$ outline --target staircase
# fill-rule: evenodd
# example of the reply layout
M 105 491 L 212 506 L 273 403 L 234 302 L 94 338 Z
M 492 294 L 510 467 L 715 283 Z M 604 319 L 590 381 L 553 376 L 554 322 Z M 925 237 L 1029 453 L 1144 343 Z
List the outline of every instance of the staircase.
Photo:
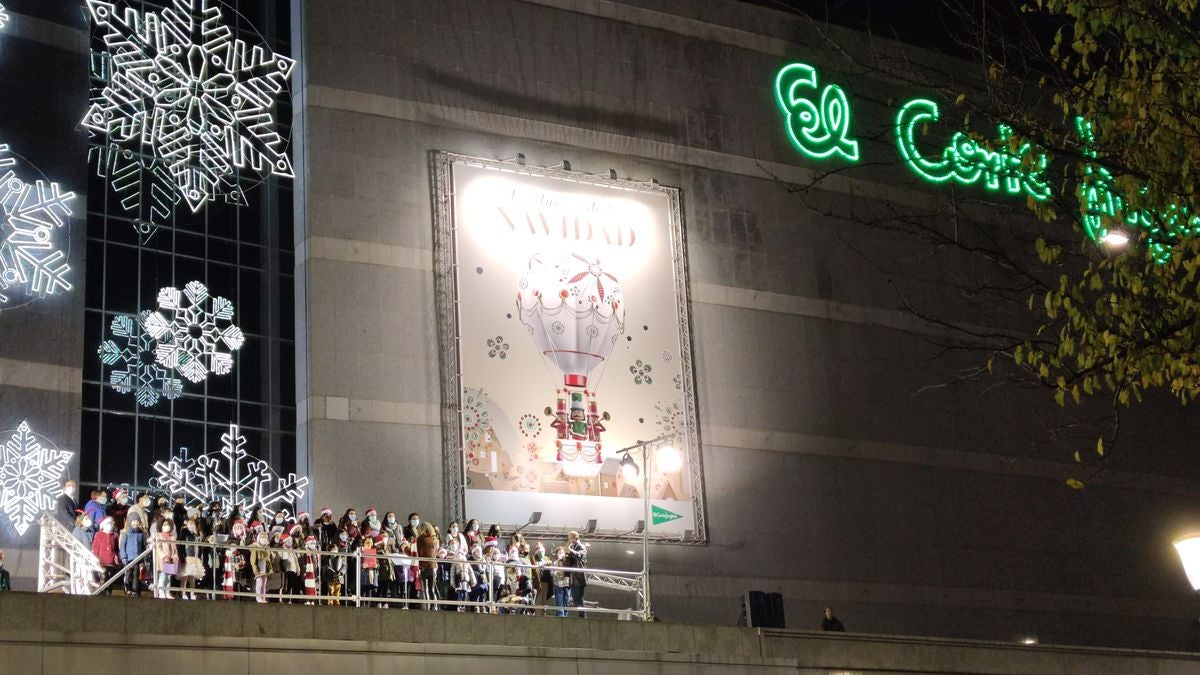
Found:
M 80 542 L 56 519 L 48 512 L 44 512 L 40 518 L 40 533 L 38 576 L 38 591 L 45 593 L 62 593 L 76 595 L 92 595 L 99 587 L 104 571 L 95 555 Z

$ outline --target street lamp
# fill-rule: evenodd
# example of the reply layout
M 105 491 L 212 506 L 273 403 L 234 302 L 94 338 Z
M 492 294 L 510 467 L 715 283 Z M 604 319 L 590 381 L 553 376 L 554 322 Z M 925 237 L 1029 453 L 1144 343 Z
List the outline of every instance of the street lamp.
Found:
M 678 471 L 682 465 L 682 458 L 678 450 L 666 442 L 673 438 L 674 434 L 665 434 L 648 441 L 642 441 L 618 451 L 623 454 L 619 464 L 623 477 L 629 482 L 634 482 L 641 475 L 643 482 L 644 519 L 640 525 L 643 542 L 643 562 L 642 581 L 643 603 L 643 620 L 649 620 L 651 602 L 649 586 L 649 534 L 651 522 L 650 488 L 651 460 L 650 447 L 658 446 L 653 458 L 664 472 Z M 643 470 L 631 456 L 630 451 L 640 450 L 646 465 Z
M 1176 539 L 1173 543 L 1179 555 L 1189 582 L 1195 591 L 1200 591 L 1200 533 L 1192 533 Z

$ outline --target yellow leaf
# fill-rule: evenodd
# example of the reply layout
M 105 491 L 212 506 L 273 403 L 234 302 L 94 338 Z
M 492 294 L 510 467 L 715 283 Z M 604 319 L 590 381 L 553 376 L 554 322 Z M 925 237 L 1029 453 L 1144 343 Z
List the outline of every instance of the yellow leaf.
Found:
M 1080 453 L 1081 452 L 1077 451 L 1074 454 L 1074 459 L 1077 463 L 1082 461 L 1081 458 Z
M 1084 484 L 1080 481 L 1071 477 L 1070 479 L 1067 479 L 1066 484 L 1071 488 L 1075 490 L 1081 490 L 1084 488 Z
M 955 102 L 956 105 L 961 105 L 964 101 L 966 97 L 965 93 L 963 93 L 958 95 Z
M 1099 438 L 1097 443 L 1096 450 L 1097 454 L 1102 457 L 1104 456 L 1103 438 Z

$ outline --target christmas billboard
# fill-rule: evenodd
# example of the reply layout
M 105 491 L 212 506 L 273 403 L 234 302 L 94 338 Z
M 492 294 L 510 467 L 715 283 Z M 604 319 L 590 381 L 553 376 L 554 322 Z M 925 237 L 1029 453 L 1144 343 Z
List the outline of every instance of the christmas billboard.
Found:
M 582 528 L 595 519 L 597 537 L 632 536 L 649 510 L 649 535 L 660 540 L 704 539 L 702 491 L 678 191 L 657 185 L 445 154 L 439 155 L 435 180 L 440 183 L 438 292 L 443 336 L 457 347 L 446 354 L 443 372 L 448 414 L 446 456 L 450 512 L 504 525 L 522 525 L 536 512 L 543 514 L 533 530 L 560 531 Z M 630 454 L 642 470 L 634 478 L 621 470 L 622 449 L 663 436 L 679 453 L 673 462 L 650 449 L 649 504 L 644 501 L 646 454 L 640 447 Z

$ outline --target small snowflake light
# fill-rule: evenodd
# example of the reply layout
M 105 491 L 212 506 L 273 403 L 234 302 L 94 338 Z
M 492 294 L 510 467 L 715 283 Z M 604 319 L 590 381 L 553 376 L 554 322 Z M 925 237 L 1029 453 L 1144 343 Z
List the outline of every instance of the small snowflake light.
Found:
M 285 141 L 275 129 L 274 107 L 278 96 L 286 90 L 295 61 L 235 38 L 223 20 L 217 0 L 173 0 L 160 12 L 143 11 L 106 0 L 86 0 L 87 9 L 106 50 L 92 57 L 101 67 L 95 75 L 100 82 L 82 122 L 106 146 L 100 161 L 120 162 L 120 167 L 110 166 L 110 181 L 123 174 L 127 185 L 142 184 L 127 173 L 157 173 L 151 184 L 169 176 L 172 194 L 152 197 L 159 207 L 183 199 L 195 213 L 218 194 L 240 201 L 239 169 L 250 169 L 262 175 L 294 176 Z M 130 193 L 126 190 L 121 202 L 126 204 Z M 113 155 L 117 148 L 129 154 Z
M 182 381 L 157 362 L 158 341 L 148 334 L 143 326 L 152 312 L 144 311 L 137 317 L 122 315 L 114 318 L 111 325 L 111 333 L 120 340 L 105 340 L 97 350 L 102 363 L 111 367 L 109 381 L 114 390 L 122 394 L 135 393 L 138 404 L 145 407 L 155 406 L 162 396 L 171 401 L 182 394 Z
M 19 177 L 13 169 L 17 160 L 8 154 L 8 145 L 0 145 L 0 256 L 0 309 L 13 306 L 26 300 L 70 291 L 73 287 L 67 278 L 70 270 L 65 249 L 69 242 L 68 227 L 74 193 L 63 192 L 58 183 L 39 180 L 29 183 Z
M 35 521 L 41 512 L 54 508 L 57 497 L 61 494 L 61 480 L 73 453 L 60 450 L 34 433 L 26 421 L 22 421 L 18 428 L 0 448 L 0 508 L 13 524 L 19 536 L 23 536 L 31 523 Z
M 5 9 L 3 5 L 0 5 L 0 30 L 3 30 L 6 26 L 10 18 Z
M 158 363 L 179 373 L 193 383 L 204 381 L 210 373 L 220 375 L 229 373 L 233 367 L 233 351 L 239 350 L 244 343 L 244 336 L 240 328 L 233 324 L 234 308 L 233 303 L 222 297 L 210 296 L 207 287 L 199 281 L 191 281 L 181 290 L 171 287 L 162 288 L 158 295 L 158 304 L 161 311 L 150 314 L 145 321 L 145 328 L 150 337 L 158 341 L 157 350 Z
M 303 498 L 309 478 L 290 473 L 286 478 L 275 473 L 266 462 L 250 455 L 245 449 L 246 441 L 237 424 L 230 423 L 228 431 L 221 436 L 222 450 L 192 458 L 175 456 L 166 462 L 158 461 L 152 466 L 158 477 L 151 479 L 151 484 L 172 494 L 207 503 L 217 501 L 240 506 L 243 513 L 260 504 L 270 515 L 287 504 Z

